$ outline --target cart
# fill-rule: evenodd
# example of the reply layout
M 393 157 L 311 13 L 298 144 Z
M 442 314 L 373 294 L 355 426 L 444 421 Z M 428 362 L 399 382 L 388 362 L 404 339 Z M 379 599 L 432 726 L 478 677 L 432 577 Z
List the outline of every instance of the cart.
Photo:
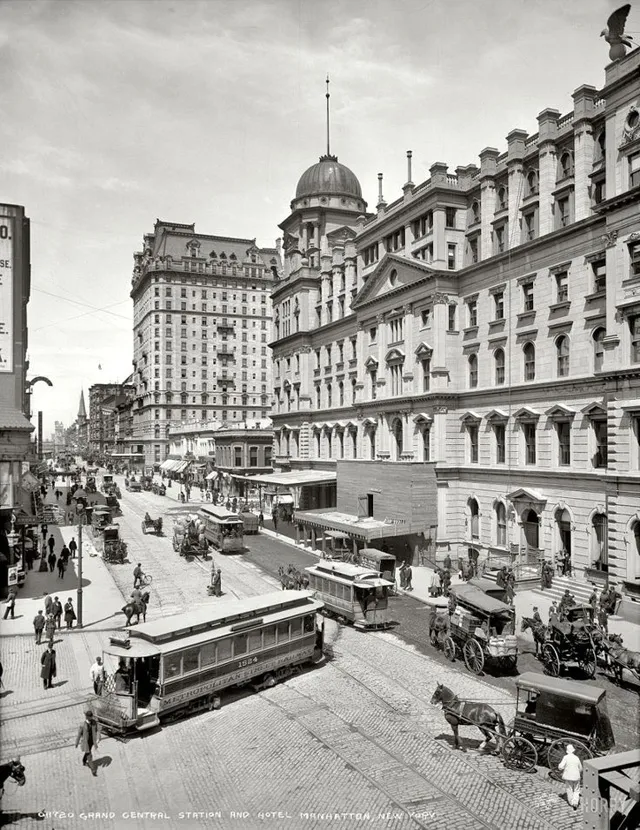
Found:
M 442 645 L 445 656 L 452 662 L 461 654 L 468 669 L 477 674 L 481 674 L 488 661 L 504 670 L 513 672 L 517 665 L 517 639 L 515 633 L 515 610 L 510 606 L 486 594 L 477 588 L 466 583 L 451 587 L 450 594 L 456 602 L 455 610 L 450 616 L 450 631 Z
M 243 530 L 244 534 L 257 534 L 259 531 L 259 520 L 257 515 L 247 511 L 239 514 L 239 518 L 243 521 Z
M 166 496 L 166 486 L 162 483 L 153 482 L 151 490 L 154 494 L 162 496 Z
M 91 519 L 91 523 L 94 531 L 101 532 L 104 528 L 112 523 L 112 517 L 111 510 L 106 507 L 96 507 L 92 510 Z
M 106 562 L 118 564 L 123 564 L 127 557 L 127 544 L 120 538 L 118 525 L 110 525 L 104 528 L 103 557 Z
M 149 531 L 159 536 L 162 535 L 162 530 L 163 522 L 162 518 L 152 519 L 147 513 L 142 521 L 141 525 L 142 533 L 146 535 Z
M 509 737 L 503 745 L 502 754 L 506 766 L 525 771 L 532 770 L 537 763 L 542 749 L 552 776 L 559 777 L 558 764 L 566 752 L 567 745 L 573 745 L 576 755 L 583 761 L 597 755 L 605 754 L 614 747 L 615 741 L 606 706 L 606 690 L 573 681 L 527 672 L 516 678 L 517 696 L 515 718 L 510 727 Z
M 576 664 L 590 678 L 595 677 L 597 664 L 597 655 L 591 633 L 593 627 L 591 606 L 585 605 L 567 607 L 564 620 L 553 624 L 548 627 L 545 641 L 542 645 L 540 657 L 544 665 L 544 673 L 557 678 L 570 662 Z

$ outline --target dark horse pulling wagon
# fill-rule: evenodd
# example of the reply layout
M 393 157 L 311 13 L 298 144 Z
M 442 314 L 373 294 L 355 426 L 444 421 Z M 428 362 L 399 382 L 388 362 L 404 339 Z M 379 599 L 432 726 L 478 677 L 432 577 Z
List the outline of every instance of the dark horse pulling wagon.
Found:
M 148 532 L 152 532 L 159 536 L 162 535 L 163 522 L 162 518 L 152 519 L 147 512 L 141 524 L 142 533 L 146 535 Z
M 558 677 L 569 662 L 577 663 L 581 670 L 590 678 L 596 676 L 597 656 L 592 634 L 591 610 L 590 606 L 572 606 L 565 611 L 565 620 L 552 622 L 547 629 L 546 636 L 541 648 L 541 658 L 544 665 L 545 673 L 553 677 Z

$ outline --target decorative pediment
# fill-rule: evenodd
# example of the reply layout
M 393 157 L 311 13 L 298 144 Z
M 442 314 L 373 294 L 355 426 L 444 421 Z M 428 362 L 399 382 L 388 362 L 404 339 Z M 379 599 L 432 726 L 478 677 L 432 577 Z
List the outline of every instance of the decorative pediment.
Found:
M 588 417 L 606 417 L 607 412 L 605 403 L 602 401 L 595 400 L 590 403 L 581 409 L 581 412 Z
M 416 260 L 410 260 L 396 254 L 386 253 L 373 271 L 369 274 L 363 287 L 351 304 L 353 310 L 374 302 L 378 299 L 394 293 L 402 289 L 427 281 L 437 273 L 431 268 Z M 390 281 L 390 274 L 395 271 L 394 279 Z
M 467 410 L 461 418 L 462 423 L 479 423 L 481 420 L 481 416 L 476 412 L 472 410 Z
M 537 513 L 541 513 L 546 505 L 547 500 L 540 491 L 532 488 L 519 488 L 507 494 L 507 500 L 522 510 L 528 507 L 532 507 Z
M 525 406 L 520 408 L 514 413 L 513 418 L 520 420 L 535 420 L 540 419 L 541 413 L 534 409 Z
M 391 348 L 387 353 L 385 357 L 386 364 L 404 362 L 405 358 L 405 353 L 401 349 L 397 348 Z
M 640 413 L 640 399 L 621 401 L 620 404 L 621 409 L 626 412 Z M 606 416 L 606 410 L 605 408 L 602 414 Z
M 547 417 L 555 420 L 560 419 L 574 418 L 577 413 L 575 409 L 569 407 L 564 404 L 557 403 L 544 412 Z
M 294 430 L 296 428 L 288 424 L 284 424 L 279 428 L 283 431 L 285 431 L 285 430 L 290 432 Z
M 507 412 L 501 409 L 495 408 L 490 411 L 486 416 L 487 421 L 494 422 L 507 421 L 509 416 Z
M 332 243 L 331 247 L 350 240 L 354 239 L 356 235 L 356 231 L 346 226 L 342 226 L 331 231 L 326 234 L 327 240 Z
M 365 417 L 362 421 L 363 426 L 368 427 L 373 427 L 377 425 L 377 419 L 375 418 L 369 417 Z
M 416 424 L 423 423 L 430 423 L 433 421 L 433 417 L 427 413 L 418 413 L 413 419 Z
M 299 242 L 299 238 L 288 233 L 285 233 L 283 240 L 283 244 L 284 250 L 288 252 L 298 248 Z M 249 255 L 251 249 L 248 249 L 247 254 Z
M 433 348 L 427 343 L 423 341 L 418 346 L 415 351 L 416 356 L 420 359 L 426 358 L 430 358 L 433 352 Z
M 255 255 L 260 253 L 259 249 L 254 243 L 253 245 L 246 249 L 246 255 L 248 256 Z
M 379 364 L 378 360 L 371 356 L 370 356 L 365 360 L 364 365 L 367 371 L 377 370 Z

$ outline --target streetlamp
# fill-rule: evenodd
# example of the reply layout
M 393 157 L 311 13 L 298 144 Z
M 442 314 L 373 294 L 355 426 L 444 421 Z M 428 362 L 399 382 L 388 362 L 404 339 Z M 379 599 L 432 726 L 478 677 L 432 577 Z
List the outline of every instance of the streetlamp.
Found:
M 85 506 L 80 504 L 81 509 L 78 514 L 78 568 L 77 607 L 77 628 L 83 627 L 83 590 L 82 583 L 83 573 L 82 569 L 83 557 L 83 540 L 82 529 L 86 519 Z

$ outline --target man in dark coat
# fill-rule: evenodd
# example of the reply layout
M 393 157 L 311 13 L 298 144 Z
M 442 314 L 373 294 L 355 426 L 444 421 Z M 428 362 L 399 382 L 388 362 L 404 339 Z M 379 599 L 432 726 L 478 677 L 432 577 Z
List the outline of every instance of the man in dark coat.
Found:
M 77 549 L 77 544 L 74 536 L 71 540 L 69 543 L 68 547 L 72 558 L 75 558 Z
M 64 616 L 67 630 L 73 628 L 73 621 L 77 618 L 73 606 L 72 600 L 70 596 L 64 606 Z
M 450 570 L 451 568 L 451 558 L 449 554 L 447 553 L 444 560 L 443 564 L 443 568 L 446 569 Z
M 6 607 L 3 619 L 6 620 L 10 615 L 12 619 L 14 619 L 16 594 L 14 589 L 12 588 L 9 593 L 6 603 Z
M 65 565 L 65 561 L 63 560 L 62 556 L 60 556 L 57 561 L 57 565 L 58 577 L 60 579 L 64 578 Z
M 75 747 L 79 746 L 83 752 L 82 764 L 90 768 L 93 776 L 97 776 L 97 772 L 92 757 L 92 751 L 98 747 L 100 737 L 99 726 L 94 717 L 92 710 L 85 710 L 85 719 L 78 730 Z
M 51 549 L 47 559 L 49 566 L 49 572 L 53 572 L 55 567 L 57 558 L 55 552 Z
M 412 569 L 410 565 L 406 563 L 404 572 L 405 582 L 405 589 L 408 591 L 413 591 L 412 580 Z
M 505 589 L 507 584 L 507 568 L 503 565 L 496 575 L 496 583 L 497 587 Z
M 66 544 L 64 544 L 60 553 L 60 558 L 64 561 L 65 570 L 71 555 L 70 548 Z
M 222 592 L 221 591 L 221 570 L 219 567 L 216 572 L 215 576 L 213 580 L 213 592 L 216 597 L 220 597 Z
M 57 628 L 60 629 L 63 610 L 62 604 L 58 596 L 55 596 L 52 607 L 52 614 Z
M 48 647 L 41 657 L 41 678 L 43 681 L 44 689 L 47 690 L 52 688 L 52 682 L 57 673 L 56 660 L 56 651 L 50 643 Z
M 55 540 L 53 536 L 53 534 L 51 534 L 47 540 L 47 544 L 49 548 L 50 553 L 54 553 L 55 545 Z
M 34 618 L 33 623 L 35 634 L 35 640 L 36 644 L 41 644 L 42 634 L 44 630 L 45 622 L 45 617 L 40 609 L 37 614 Z

